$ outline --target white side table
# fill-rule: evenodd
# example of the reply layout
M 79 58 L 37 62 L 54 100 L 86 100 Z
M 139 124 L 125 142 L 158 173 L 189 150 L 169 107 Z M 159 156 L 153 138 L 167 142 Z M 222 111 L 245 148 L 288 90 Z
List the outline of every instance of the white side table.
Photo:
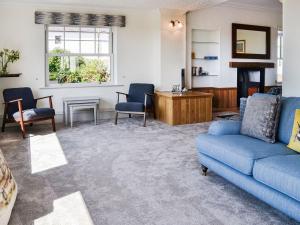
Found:
M 92 103 L 82 103 L 78 104 L 71 104 L 68 106 L 70 111 L 70 119 L 71 129 L 73 126 L 73 117 L 74 111 L 84 109 L 93 109 L 94 111 L 94 122 L 96 126 L 97 122 L 97 110 L 98 104 L 96 103 L 90 104 Z
M 69 105 L 80 104 L 97 104 L 96 113 L 96 115 L 100 104 L 100 97 L 96 96 L 86 96 L 84 97 L 72 97 L 64 98 L 63 101 L 63 116 L 64 122 L 66 126 L 68 125 L 69 115 Z

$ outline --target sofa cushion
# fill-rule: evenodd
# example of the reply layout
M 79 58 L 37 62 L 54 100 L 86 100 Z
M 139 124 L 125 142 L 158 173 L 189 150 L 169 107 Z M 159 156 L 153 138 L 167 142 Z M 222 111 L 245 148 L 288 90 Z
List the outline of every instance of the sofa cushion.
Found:
M 281 112 L 278 130 L 278 141 L 288 144 L 291 136 L 292 135 L 293 123 L 294 123 L 295 111 L 296 109 L 300 109 L 300 97 L 290 97 L 288 98 L 283 98 L 281 102 Z
M 299 201 L 300 201 L 300 154 L 295 155 L 281 156 L 276 156 L 263 159 L 256 161 L 254 165 L 253 173 L 253 177 L 257 180 L 271 187 L 276 190 L 281 192 Z
M 295 152 L 287 148 L 284 144 L 280 143 L 270 144 L 261 140 L 242 135 L 229 135 L 217 136 L 206 134 L 200 134 L 197 140 L 197 148 L 200 153 L 207 155 L 239 171 L 244 174 L 248 175 L 252 175 L 252 171 L 255 160 L 277 155 L 281 155 L 296 154 Z
M 235 135 L 240 134 L 241 121 L 229 120 L 218 120 L 220 121 L 216 121 L 212 122 L 209 128 L 208 133 L 214 135 Z
M 24 121 L 34 120 L 39 119 L 51 117 L 55 116 L 55 110 L 51 108 L 34 108 L 36 109 L 32 109 L 24 110 L 23 113 L 23 117 Z M 20 121 L 20 114 L 21 113 L 17 112 L 13 114 L 13 116 L 16 121 Z
M 268 94 L 256 94 L 248 98 L 247 103 L 241 126 L 241 134 L 247 135 L 253 137 L 266 141 L 266 142 L 275 143 L 275 139 L 276 139 L 280 107 L 280 96 L 276 96 Z

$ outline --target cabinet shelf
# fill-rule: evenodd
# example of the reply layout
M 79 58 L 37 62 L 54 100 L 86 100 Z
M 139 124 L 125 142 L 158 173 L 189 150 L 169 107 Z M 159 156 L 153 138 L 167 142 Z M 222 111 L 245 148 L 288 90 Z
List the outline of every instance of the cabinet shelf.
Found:
M 215 77 L 220 75 L 210 74 L 212 75 L 201 75 L 191 76 L 194 77 L 207 77 L 214 76 Z
M 197 58 L 192 58 L 192 60 L 198 60 L 211 61 L 216 61 L 220 59 L 216 58 L 218 59 L 211 59 L 201 58 L 195 57 Z

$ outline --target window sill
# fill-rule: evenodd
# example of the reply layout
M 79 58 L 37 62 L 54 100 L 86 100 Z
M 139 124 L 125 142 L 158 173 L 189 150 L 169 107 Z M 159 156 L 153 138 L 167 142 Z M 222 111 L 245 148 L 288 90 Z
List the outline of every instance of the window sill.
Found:
M 39 89 L 58 89 L 75 88 L 92 88 L 115 87 L 121 87 L 125 85 L 121 84 L 77 84 L 73 83 L 75 84 L 51 84 L 48 86 L 42 87 Z

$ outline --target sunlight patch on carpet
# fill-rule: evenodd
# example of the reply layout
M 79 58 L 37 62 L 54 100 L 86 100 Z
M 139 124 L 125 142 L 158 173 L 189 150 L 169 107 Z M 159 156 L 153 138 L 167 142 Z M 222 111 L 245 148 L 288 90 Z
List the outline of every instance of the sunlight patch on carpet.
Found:
M 30 139 L 30 145 L 31 167 L 31 173 L 33 174 L 44 171 L 61 166 L 65 165 L 68 163 L 65 156 L 61 145 L 60 142 L 55 133 L 53 134 L 43 135 L 31 136 Z
M 34 221 L 33 225 L 94 225 L 87 208 L 81 193 L 78 192 L 73 193 L 58 199 L 53 202 L 53 212 L 46 215 L 35 220 Z

